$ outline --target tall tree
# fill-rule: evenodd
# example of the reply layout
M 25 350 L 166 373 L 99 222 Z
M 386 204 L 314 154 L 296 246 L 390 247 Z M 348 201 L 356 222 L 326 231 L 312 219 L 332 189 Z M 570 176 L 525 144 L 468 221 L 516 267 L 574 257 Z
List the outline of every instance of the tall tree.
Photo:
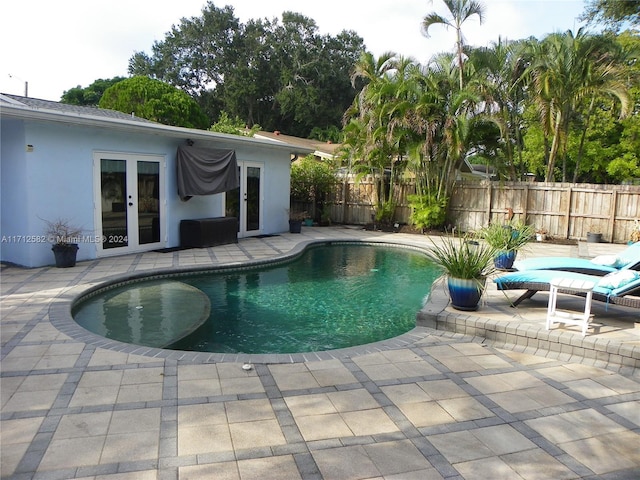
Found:
M 277 19 L 251 20 L 244 25 L 236 18 L 232 7 L 217 8 L 210 0 L 203 9 L 201 16 L 182 20 L 179 25 L 173 27 L 164 40 L 154 44 L 151 56 L 139 51 L 129 60 L 129 73 L 158 78 L 182 89 L 194 97 L 214 121 L 223 110 L 234 116 L 241 116 L 249 126 L 257 123 L 270 130 L 277 129 L 293 135 L 307 136 L 314 127 L 327 128 L 340 125 L 341 116 L 356 94 L 349 81 L 350 70 L 364 48 L 363 40 L 353 32 L 345 31 L 334 37 L 320 35 L 315 21 L 294 12 L 283 12 L 281 24 Z
M 472 16 L 477 15 L 481 24 L 485 14 L 484 6 L 481 2 L 474 0 L 442 0 L 451 14 L 449 18 L 444 17 L 434 12 L 427 15 L 422 22 L 422 27 L 424 35 L 428 37 L 429 28 L 434 25 L 441 25 L 453 28 L 456 33 L 456 51 L 459 70 L 459 88 L 463 89 L 463 51 L 464 39 L 462 33 L 462 24 Z
M 444 209 L 452 190 L 459 170 L 470 149 L 470 134 L 479 110 L 480 99 L 471 85 L 459 90 L 458 74 L 453 55 L 440 55 L 425 69 L 410 60 L 388 54 L 376 59 L 370 54 L 364 54 L 356 66 L 353 78 L 366 78 L 367 83 L 346 115 L 345 141 L 350 151 L 361 155 L 359 165 L 365 172 L 374 174 L 378 180 L 378 209 L 393 204 L 393 189 L 387 194 L 381 184 L 386 172 L 390 172 L 393 185 L 393 178 L 400 178 L 405 168 L 410 168 L 415 179 L 420 203 L 429 207 L 438 206 Z
M 590 99 L 595 94 L 605 94 L 620 101 L 622 117 L 630 112 L 630 99 L 621 69 L 603 47 L 602 38 L 588 34 L 581 28 L 575 36 L 571 31 L 548 35 L 543 41 L 532 43 L 534 61 L 530 68 L 535 103 L 538 109 L 544 130 L 551 138 L 545 181 L 554 181 L 556 162 L 559 155 L 566 151 L 566 143 L 573 114 L 578 111 L 585 99 Z M 566 163 L 563 163 L 562 176 L 566 180 Z M 566 162 L 566 154 L 562 160 Z
M 389 98 L 384 93 L 391 84 L 391 73 L 395 66 L 395 58 L 393 53 L 387 52 L 376 59 L 373 54 L 366 52 L 361 55 L 352 72 L 351 79 L 353 85 L 360 81 L 365 82 L 363 87 L 349 109 L 345 112 L 344 121 L 349 126 L 346 130 L 346 140 L 351 152 L 358 152 L 359 156 L 355 158 L 354 169 L 360 175 L 373 175 L 376 180 L 376 186 L 377 214 L 381 217 L 385 204 L 390 206 L 389 199 L 384 185 L 386 169 L 391 167 L 391 154 L 386 135 L 388 120 L 381 112 Z
M 118 76 L 111 79 L 98 79 L 93 82 L 88 87 L 83 88 L 79 85 L 64 92 L 60 101 L 67 104 L 87 106 L 97 106 L 105 90 L 115 84 L 127 78 Z
M 100 100 L 99 107 L 133 114 L 139 117 L 158 122 L 167 125 L 205 129 L 211 125 L 197 103 L 184 92 L 170 85 L 160 81 L 141 76 L 137 76 L 122 81 L 107 89 Z
M 178 25 L 173 25 L 163 41 L 154 41 L 151 57 L 143 52 L 135 52 L 129 62 L 129 74 L 134 75 L 143 75 L 158 79 L 180 88 L 195 97 L 204 90 L 223 82 L 225 74 L 230 71 L 231 60 L 234 44 L 241 32 L 239 20 L 235 16 L 232 7 L 217 8 L 212 1 L 208 1 L 200 17 L 182 18 Z
M 527 65 L 527 59 L 523 56 L 524 42 L 510 42 L 500 39 L 489 47 L 474 48 L 469 51 L 469 70 L 472 70 L 477 89 L 481 92 L 486 102 L 486 110 L 490 114 L 487 118 L 498 126 L 501 141 L 493 151 L 495 166 L 500 170 L 506 170 L 511 181 L 522 177 L 522 140 L 520 134 L 523 124 L 522 115 L 526 98 L 524 85 L 521 80 Z M 478 132 L 487 136 L 477 138 L 481 145 L 495 143 L 490 125 Z M 492 149 L 486 146 L 479 150 L 487 152 Z
M 602 24 L 614 31 L 619 31 L 625 24 L 637 26 L 640 21 L 640 0 L 588 0 L 585 6 L 585 10 L 581 17 L 582 20 L 587 20 L 589 24 Z

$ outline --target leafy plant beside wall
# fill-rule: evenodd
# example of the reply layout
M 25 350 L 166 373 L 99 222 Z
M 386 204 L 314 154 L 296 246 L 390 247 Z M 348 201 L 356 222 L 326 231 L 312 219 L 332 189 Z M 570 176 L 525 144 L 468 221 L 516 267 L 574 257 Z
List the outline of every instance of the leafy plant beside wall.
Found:
M 325 209 L 325 203 L 328 197 L 336 187 L 337 181 L 334 169 L 328 164 L 320 160 L 316 160 L 312 154 L 293 163 L 291 167 L 291 201 L 300 203 L 311 212 L 314 220 L 320 221 L 322 213 Z
M 427 229 L 442 226 L 445 222 L 447 201 L 443 199 L 439 200 L 433 195 L 409 195 L 407 199 L 411 208 L 411 215 L 410 219 L 413 225 L 423 231 Z

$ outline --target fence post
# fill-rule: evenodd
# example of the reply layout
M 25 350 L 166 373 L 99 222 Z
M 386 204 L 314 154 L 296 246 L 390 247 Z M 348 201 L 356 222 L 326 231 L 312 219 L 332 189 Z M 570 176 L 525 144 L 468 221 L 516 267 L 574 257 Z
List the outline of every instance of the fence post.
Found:
M 528 208 L 529 196 L 529 185 L 525 183 L 524 188 L 524 196 L 523 194 L 524 200 L 522 210 L 522 219 L 523 223 L 527 223 Z
M 492 184 L 490 181 L 487 186 L 487 220 L 484 225 L 489 225 L 491 221 L 492 203 Z
M 346 175 L 345 178 L 343 182 L 342 199 L 343 203 L 342 208 L 342 218 L 341 223 L 346 223 L 347 215 L 347 205 L 349 194 L 349 185 L 348 178 Z
M 571 213 L 572 202 L 573 190 L 570 184 L 567 188 L 568 199 L 567 202 L 567 207 L 565 217 L 565 239 L 569 238 L 570 229 Z
M 607 232 L 609 240 L 612 244 L 614 241 L 614 228 L 617 212 L 617 203 L 618 189 L 614 187 L 612 194 L 612 202 L 608 225 L 607 228 Z

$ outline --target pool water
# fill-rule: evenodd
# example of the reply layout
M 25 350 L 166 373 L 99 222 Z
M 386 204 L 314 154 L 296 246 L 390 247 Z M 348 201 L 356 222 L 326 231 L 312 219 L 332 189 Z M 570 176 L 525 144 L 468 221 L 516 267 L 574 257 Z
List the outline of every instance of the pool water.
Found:
M 198 274 L 179 278 L 180 282 L 195 287 L 205 293 L 210 304 L 210 315 L 201 325 L 175 341 L 162 344 L 164 348 L 193 351 L 228 353 L 291 353 L 329 350 L 364 344 L 391 338 L 405 333 L 414 327 L 416 314 L 423 304 L 439 272 L 422 253 L 407 248 L 351 244 L 338 244 L 310 247 L 296 260 L 282 265 L 231 272 Z M 204 309 L 185 305 L 178 294 L 170 303 L 179 303 L 186 312 Z M 75 316 L 77 322 L 83 308 L 82 304 Z M 128 288 L 139 288 L 135 283 Z

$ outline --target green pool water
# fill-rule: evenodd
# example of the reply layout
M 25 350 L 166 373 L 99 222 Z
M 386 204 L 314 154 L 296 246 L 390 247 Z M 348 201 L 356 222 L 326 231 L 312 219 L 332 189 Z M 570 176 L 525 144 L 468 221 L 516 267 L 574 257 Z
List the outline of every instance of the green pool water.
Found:
M 140 343 L 139 331 L 146 325 L 152 330 L 165 328 L 168 336 L 158 342 L 156 334 L 152 335 L 156 346 L 180 350 L 226 353 L 291 353 L 330 350 L 364 344 L 391 338 L 407 332 L 415 326 L 415 318 L 439 273 L 421 252 L 404 248 L 351 244 L 338 244 L 312 247 L 296 260 L 283 265 L 231 272 L 200 274 L 178 278 L 184 288 L 163 289 L 169 298 L 157 294 L 149 296 L 156 305 L 162 300 L 173 318 L 143 319 L 148 306 L 136 304 L 142 297 L 134 292 L 145 287 L 144 282 L 109 290 L 106 294 L 111 300 L 119 298 L 117 316 L 109 321 L 111 335 L 105 332 L 106 328 L 95 328 L 109 318 L 104 295 L 100 294 L 81 303 L 74 314 L 76 321 L 90 330 L 112 338 L 118 324 L 124 325 L 115 339 L 131 343 Z M 194 287 L 205 294 L 208 305 L 203 305 L 188 287 Z M 127 340 L 126 334 L 138 331 L 137 337 Z M 134 329 L 128 324 L 132 315 L 136 320 Z M 175 323 L 184 324 L 183 328 L 170 327 Z M 200 318 L 203 312 L 210 313 L 206 319 Z M 189 292 L 187 302 L 181 292 Z M 125 303 L 131 313 L 125 314 Z M 156 311 L 152 315 L 163 317 Z

